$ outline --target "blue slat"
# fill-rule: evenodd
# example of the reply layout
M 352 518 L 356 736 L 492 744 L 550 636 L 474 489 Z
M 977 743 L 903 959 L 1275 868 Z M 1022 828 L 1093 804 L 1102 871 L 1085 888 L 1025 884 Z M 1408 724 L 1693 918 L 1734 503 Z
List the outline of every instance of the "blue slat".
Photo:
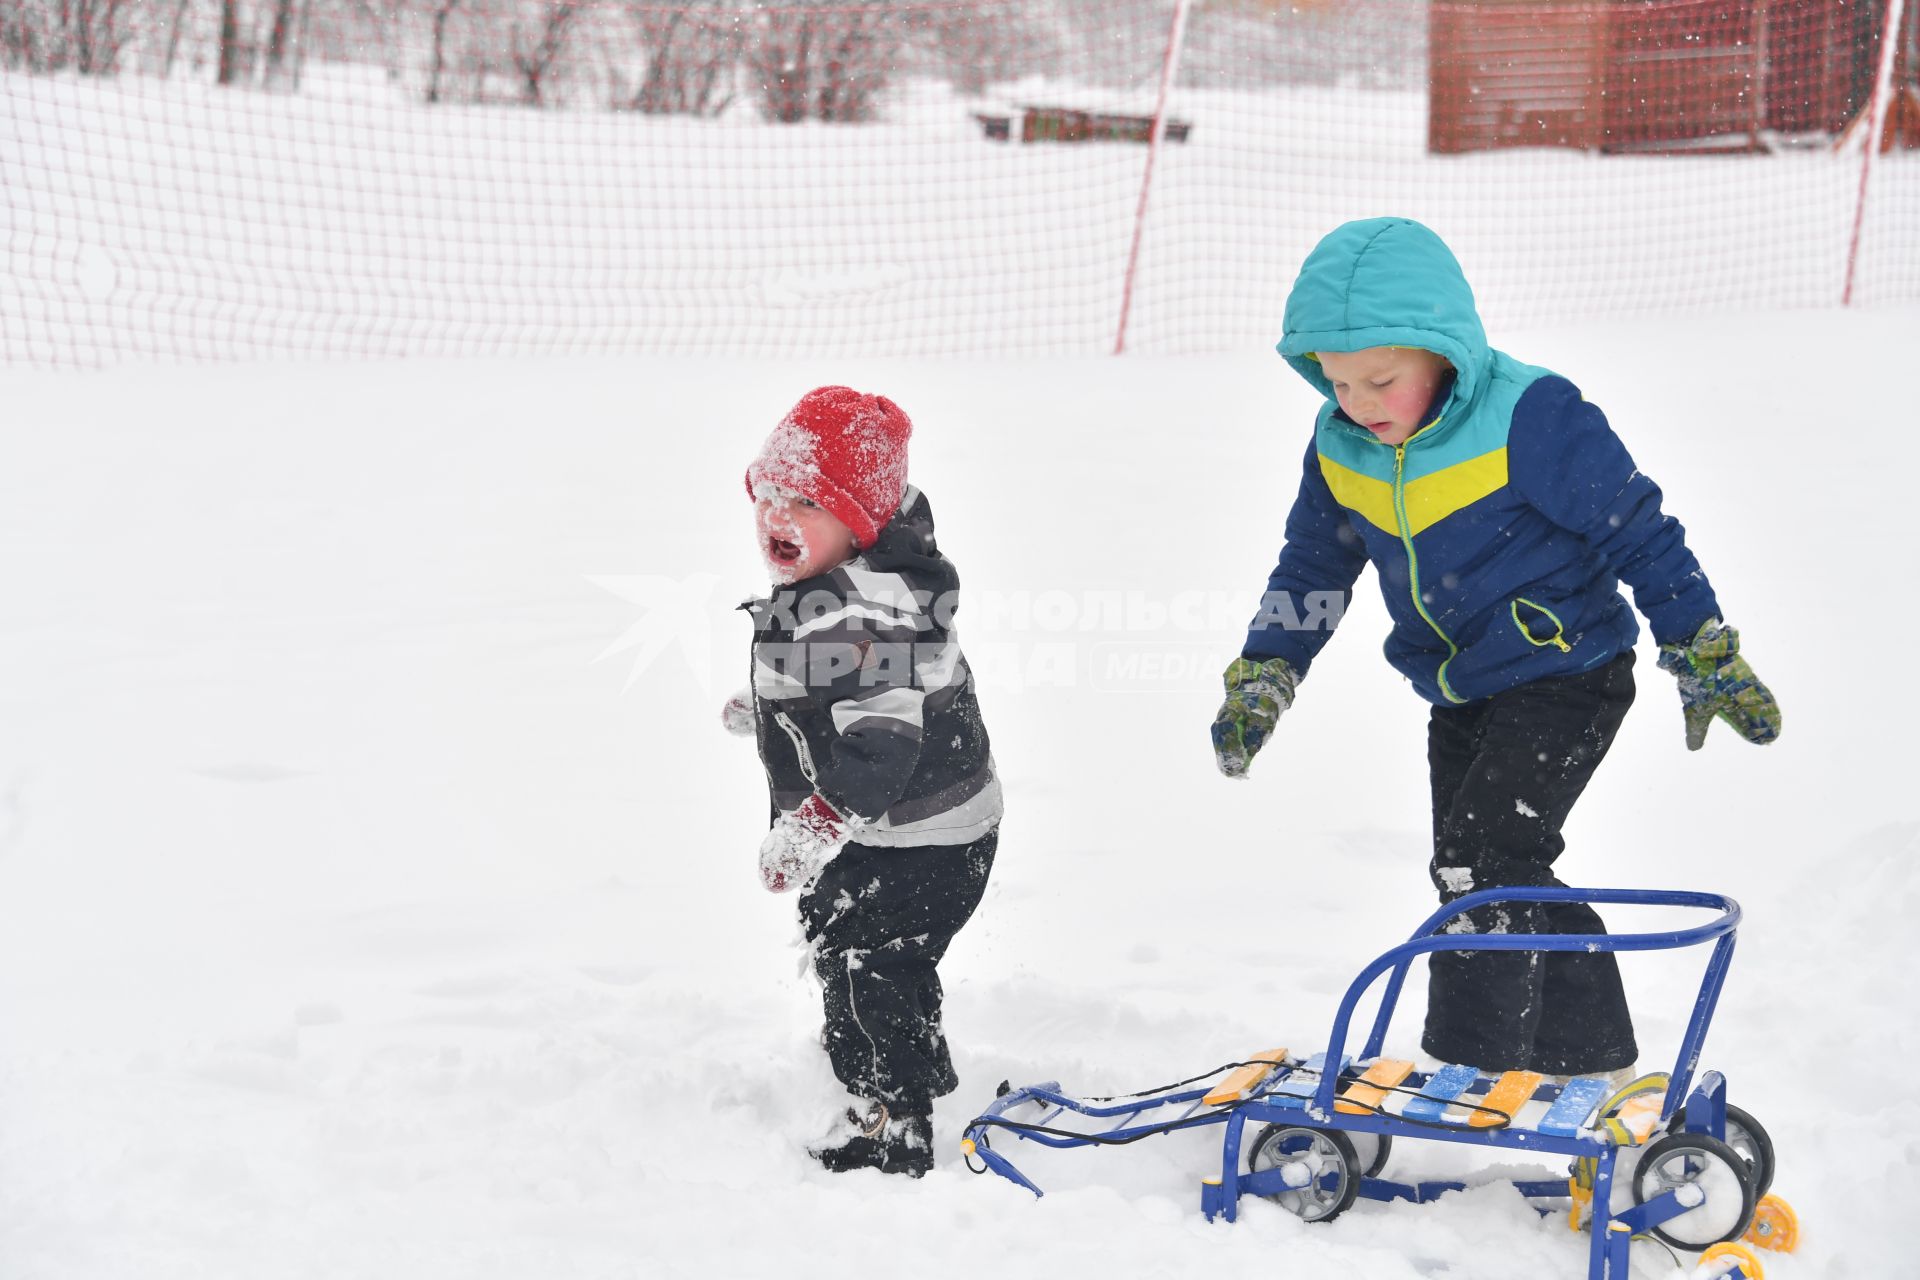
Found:
M 1577 1134 L 1588 1115 L 1610 1092 L 1611 1086 L 1604 1078 L 1578 1078 L 1563 1087 L 1560 1094 L 1538 1125 L 1538 1131 L 1553 1136 L 1569 1137 Z
M 1449 1103 L 1467 1090 L 1478 1079 L 1479 1073 L 1474 1067 L 1450 1063 L 1434 1074 L 1421 1091 L 1421 1095 L 1409 1101 L 1401 1110 L 1401 1114 L 1408 1119 L 1428 1121 L 1441 1121 Z
M 1319 1089 L 1320 1075 L 1325 1070 L 1326 1056 L 1324 1051 L 1313 1055 L 1292 1074 L 1260 1099 L 1265 1102 L 1282 1107 L 1300 1107 Z M 1345 1070 L 1352 1060 L 1350 1056 L 1343 1056 L 1340 1069 Z

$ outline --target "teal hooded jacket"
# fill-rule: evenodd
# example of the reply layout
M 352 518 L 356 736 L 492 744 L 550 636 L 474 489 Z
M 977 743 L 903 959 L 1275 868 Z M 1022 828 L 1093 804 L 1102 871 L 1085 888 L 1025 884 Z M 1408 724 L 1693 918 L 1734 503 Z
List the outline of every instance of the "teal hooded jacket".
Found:
M 1278 562 L 1242 654 L 1255 659 L 1282 657 L 1303 675 L 1327 640 L 1365 563 L 1374 563 L 1393 626 L 1384 648 L 1388 661 L 1436 705 L 1472 702 L 1534 680 L 1592 669 L 1633 648 L 1639 627 L 1619 588 L 1624 581 L 1659 642 L 1686 642 L 1720 609 L 1677 521 L 1662 511 L 1658 485 L 1640 472 L 1602 414 L 1566 379 L 1490 348 L 1460 264 L 1435 232 L 1407 218 L 1380 218 L 1347 223 L 1326 236 L 1308 256 L 1286 304 L 1280 353 L 1323 397 Z M 1386 445 L 1344 415 L 1313 353 L 1355 351 L 1380 346 L 1420 347 L 1443 356 L 1455 370 L 1416 433 L 1401 446 Z

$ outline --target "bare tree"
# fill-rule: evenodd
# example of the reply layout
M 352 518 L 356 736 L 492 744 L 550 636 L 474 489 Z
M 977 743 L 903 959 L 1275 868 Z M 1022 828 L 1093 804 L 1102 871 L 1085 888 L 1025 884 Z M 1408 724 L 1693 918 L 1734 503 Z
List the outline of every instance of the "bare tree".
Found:
M 169 78 L 173 71 L 182 34 L 186 27 L 192 0 L 178 0 L 173 9 L 166 33 L 165 53 L 160 68 L 161 78 Z
M 646 63 L 639 88 L 624 105 L 630 109 L 652 114 L 718 115 L 732 102 L 734 74 L 743 50 L 742 15 L 732 0 L 693 0 L 668 9 L 650 7 L 636 10 L 634 16 Z
M 901 6 L 906 38 L 919 53 L 923 64 L 941 74 L 965 95 L 980 96 L 991 85 L 1056 66 L 1072 34 L 1052 0 L 985 0 L 973 5 L 956 5 L 950 0 L 908 0 Z
M 120 56 L 132 33 L 130 17 L 131 0 L 58 0 L 57 5 L 46 0 L 0 0 L 0 64 L 36 72 L 75 71 L 83 75 L 108 76 L 118 71 Z
M 543 0 L 535 19 L 524 27 L 517 20 L 513 27 L 511 61 L 520 82 L 522 99 L 526 104 L 537 107 L 544 105 L 548 78 L 565 49 L 569 30 L 580 12 L 578 0 Z
M 429 104 L 437 104 L 442 100 L 444 70 L 446 65 L 447 27 L 461 0 L 435 0 L 431 23 L 431 60 L 428 83 L 425 92 L 425 101 Z
M 0 0 L 0 64 L 10 69 L 37 71 L 49 69 L 45 64 L 49 54 L 48 41 L 43 22 L 44 12 L 38 5 L 30 5 L 22 0 Z
M 130 0 L 75 0 L 72 11 L 74 17 L 75 63 L 78 70 L 88 75 L 113 75 L 118 68 L 119 58 L 130 34 L 125 16 Z
M 760 10 L 751 39 L 748 63 L 760 82 L 762 114 L 785 124 L 813 118 L 836 123 L 869 120 L 903 42 L 898 0 L 825 0 L 805 7 Z
M 304 26 L 308 0 L 275 0 L 273 16 L 266 54 L 265 83 L 270 87 L 286 87 L 297 77 L 299 60 L 303 53 L 299 32 Z
M 251 50 L 243 49 L 240 38 L 238 7 L 240 0 L 221 0 L 219 33 L 217 83 L 223 86 L 235 84 L 251 66 Z

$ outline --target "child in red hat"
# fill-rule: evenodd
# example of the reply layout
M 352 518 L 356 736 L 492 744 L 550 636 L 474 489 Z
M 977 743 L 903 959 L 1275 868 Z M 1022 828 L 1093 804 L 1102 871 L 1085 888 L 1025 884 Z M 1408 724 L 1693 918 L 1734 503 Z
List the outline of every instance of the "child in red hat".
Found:
M 761 551 L 775 590 L 745 606 L 754 617 L 753 686 L 730 699 L 723 718 L 732 731 L 755 734 L 769 783 L 774 821 L 760 851 L 761 879 L 774 893 L 799 889 L 799 913 L 823 990 L 826 1046 L 834 1071 L 855 1099 L 839 1131 L 810 1153 L 831 1171 L 871 1168 L 918 1177 L 932 1167 L 931 1105 L 958 1085 L 942 1027 L 938 962 L 980 901 L 996 850 L 1002 799 L 968 666 L 952 633 L 958 574 L 938 549 L 927 498 L 906 481 L 910 419 L 886 398 L 831 385 L 808 392 L 774 430 L 745 475 Z

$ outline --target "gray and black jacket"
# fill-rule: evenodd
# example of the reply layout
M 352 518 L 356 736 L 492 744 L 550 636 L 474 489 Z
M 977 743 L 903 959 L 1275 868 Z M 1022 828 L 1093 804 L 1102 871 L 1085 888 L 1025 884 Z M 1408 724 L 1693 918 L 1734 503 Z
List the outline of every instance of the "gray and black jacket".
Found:
M 910 485 L 897 512 L 870 549 L 825 574 L 809 578 L 742 605 L 754 619 L 753 682 L 757 743 L 777 811 L 792 811 L 815 791 L 853 824 L 852 840 L 867 846 L 967 845 L 993 829 L 1002 817 L 1001 794 L 970 673 L 951 628 L 958 592 L 958 572 L 937 550 L 931 512 L 925 496 Z

